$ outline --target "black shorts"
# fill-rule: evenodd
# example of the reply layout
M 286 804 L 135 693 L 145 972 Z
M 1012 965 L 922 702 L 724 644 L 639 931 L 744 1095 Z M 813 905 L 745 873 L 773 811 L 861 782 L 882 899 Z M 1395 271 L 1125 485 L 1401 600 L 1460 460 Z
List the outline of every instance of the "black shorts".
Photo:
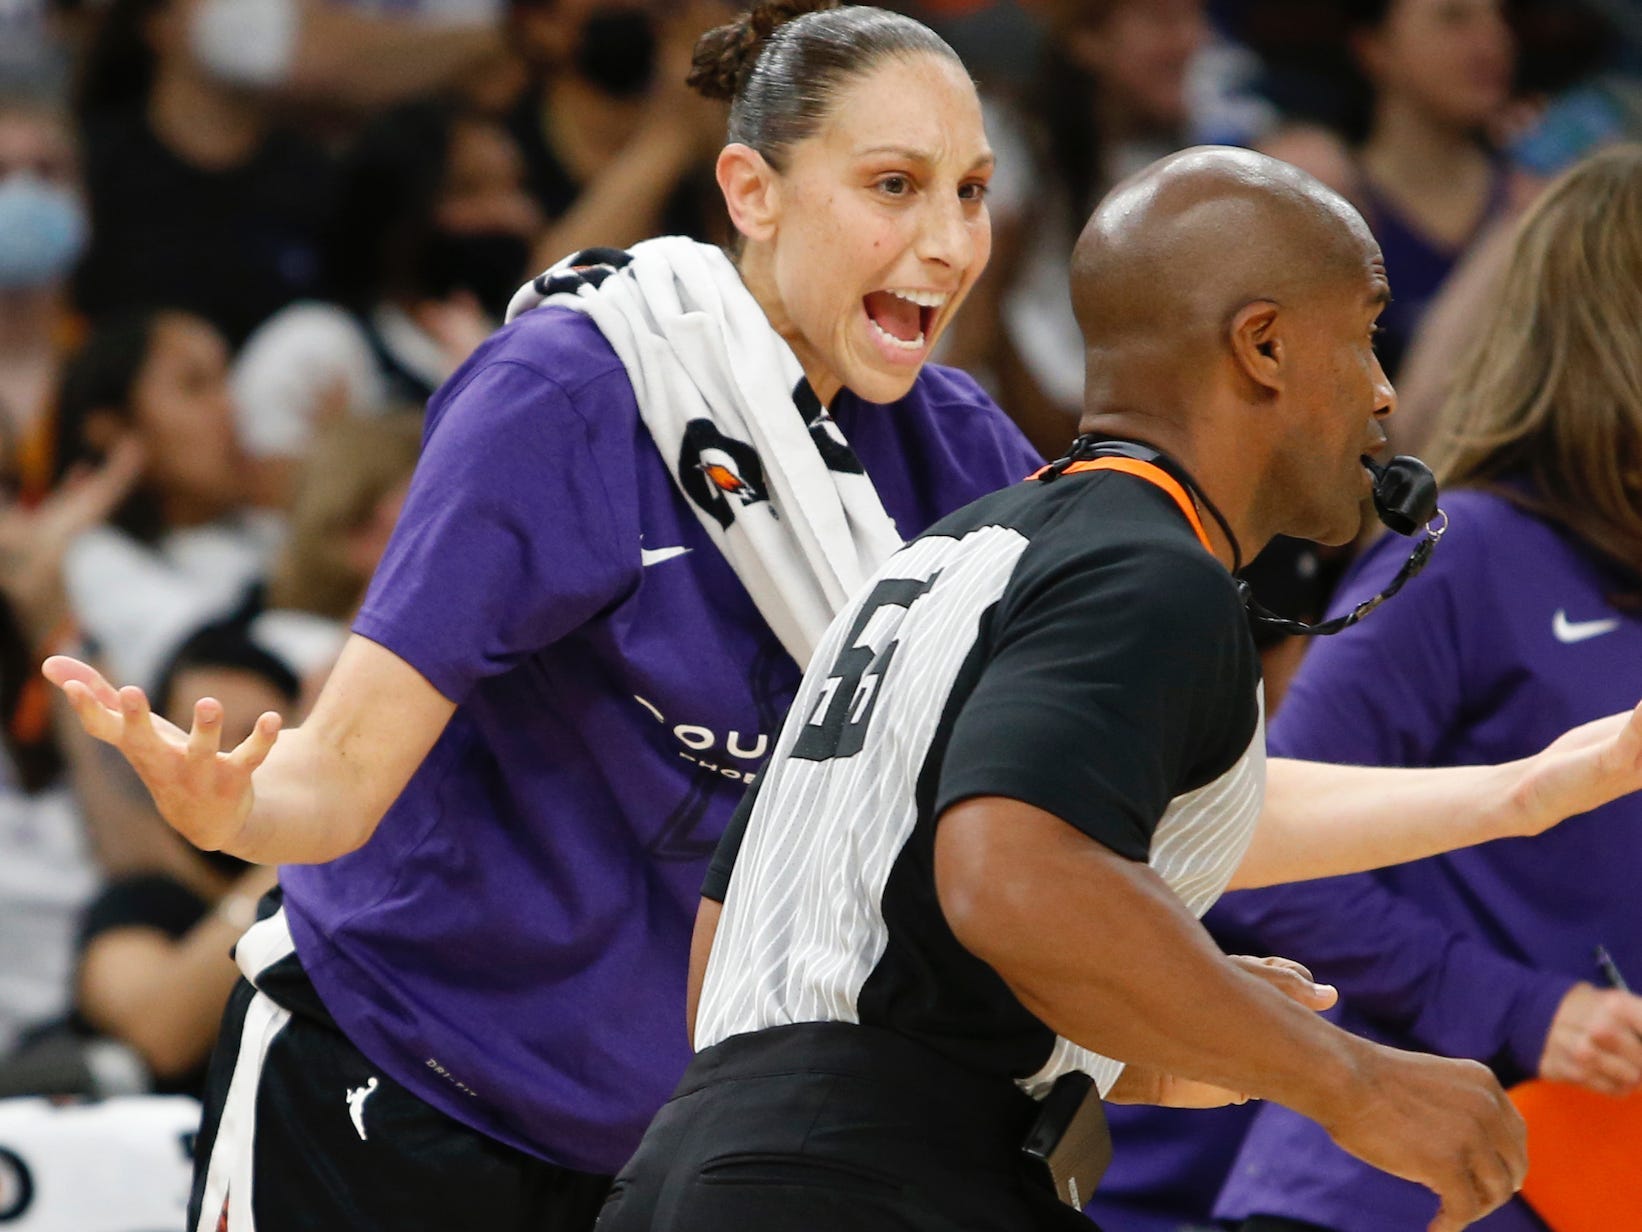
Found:
M 245 975 L 231 995 L 209 1072 L 188 1217 L 188 1232 L 356 1232 L 446 1232 L 469 1228 L 495 1232 L 584 1232 L 592 1227 L 610 1179 L 561 1168 L 488 1137 L 433 1108 L 377 1068 L 343 1036 L 325 1009 L 293 951 L 276 892 L 263 902 L 263 918 L 245 935 L 235 953 Z
M 815 1023 L 780 1027 L 733 1037 L 697 1055 L 672 1099 L 652 1123 L 636 1154 L 617 1178 L 598 1223 L 598 1232 L 889 1232 L 1051 1232 L 1091 1232 L 1092 1223 L 1057 1200 L 1047 1181 L 1034 1174 L 1019 1149 L 1038 1107 L 1009 1081 L 983 1077 L 898 1034 L 849 1024 Z

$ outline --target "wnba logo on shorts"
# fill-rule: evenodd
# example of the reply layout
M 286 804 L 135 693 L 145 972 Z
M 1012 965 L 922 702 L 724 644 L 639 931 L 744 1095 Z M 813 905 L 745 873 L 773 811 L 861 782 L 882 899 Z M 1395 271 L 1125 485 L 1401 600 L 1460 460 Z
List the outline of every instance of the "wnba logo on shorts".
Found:
M 770 499 L 761 459 L 749 444 L 724 435 L 709 419 L 693 419 L 686 426 L 678 466 L 681 487 L 699 507 L 727 530 L 733 521 L 737 509 Z

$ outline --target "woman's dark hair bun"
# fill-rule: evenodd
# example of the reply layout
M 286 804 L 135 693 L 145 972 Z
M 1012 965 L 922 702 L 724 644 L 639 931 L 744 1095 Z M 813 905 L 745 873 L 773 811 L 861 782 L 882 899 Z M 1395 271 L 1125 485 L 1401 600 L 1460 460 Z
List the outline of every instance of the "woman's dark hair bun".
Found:
M 687 84 L 703 97 L 729 101 L 736 98 L 750 75 L 765 45 L 776 30 L 787 22 L 809 13 L 839 7 L 839 0 L 763 0 L 732 21 L 704 33 L 696 43 Z

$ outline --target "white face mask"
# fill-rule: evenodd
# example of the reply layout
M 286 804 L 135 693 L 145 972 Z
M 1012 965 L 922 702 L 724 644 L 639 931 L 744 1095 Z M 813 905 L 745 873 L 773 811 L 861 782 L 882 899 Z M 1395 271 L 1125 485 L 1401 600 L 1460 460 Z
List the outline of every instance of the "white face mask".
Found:
M 84 249 L 88 230 L 86 215 L 77 196 L 71 190 L 48 182 L 24 171 L 0 179 L 0 290 L 39 287 L 67 274 Z

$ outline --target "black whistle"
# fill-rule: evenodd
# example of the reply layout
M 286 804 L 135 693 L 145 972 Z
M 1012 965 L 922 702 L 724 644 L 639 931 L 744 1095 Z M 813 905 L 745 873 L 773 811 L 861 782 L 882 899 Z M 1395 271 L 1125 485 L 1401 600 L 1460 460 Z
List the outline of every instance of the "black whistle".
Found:
M 1401 535 L 1411 535 L 1435 516 L 1438 508 L 1438 489 L 1433 472 L 1420 460 L 1411 456 L 1399 455 L 1383 466 L 1364 454 L 1361 460 L 1373 476 L 1373 501 L 1377 515 L 1384 526 Z

